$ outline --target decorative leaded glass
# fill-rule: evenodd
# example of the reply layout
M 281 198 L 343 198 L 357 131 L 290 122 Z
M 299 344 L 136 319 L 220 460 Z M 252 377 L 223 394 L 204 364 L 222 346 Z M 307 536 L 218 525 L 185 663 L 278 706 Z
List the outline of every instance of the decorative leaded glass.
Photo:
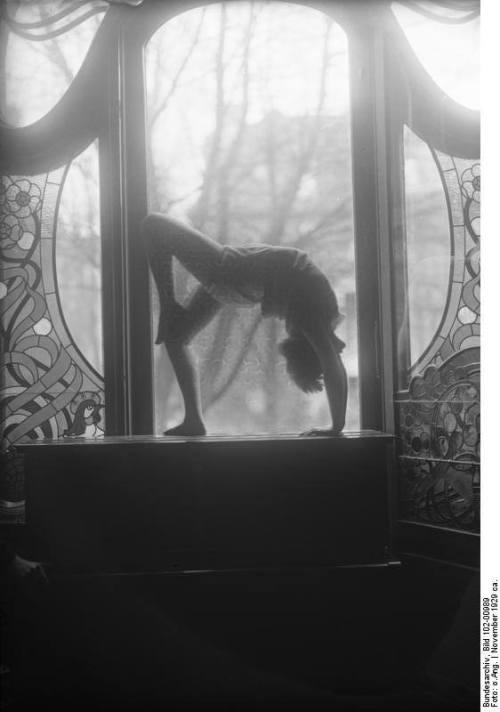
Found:
M 86 59 L 110 3 L 104 0 L 52 0 L 19 1 L 3 4 L 0 19 L 1 46 L 0 99 L 3 174 L 0 185 L 0 232 L 1 244 L 0 307 L 2 338 L 1 426 L 3 475 L 0 481 L 1 516 L 22 519 L 23 497 L 22 463 L 13 446 L 23 438 L 54 438 L 66 436 L 100 436 L 104 431 L 104 398 L 102 370 L 102 332 L 100 314 L 100 246 L 97 143 L 80 152 L 98 132 L 85 115 L 76 127 L 71 107 L 85 94 L 91 98 L 94 79 L 86 80 L 75 96 L 73 81 Z M 89 349 L 89 331 L 97 334 Z M 98 103 L 92 103 L 93 112 L 98 111 Z M 24 175 L 7 174 L 18 171 Z
M 0 305 L 2 336 L 4 344 L 4 362 L 1 398 L 3 449 L 7 450 L 22 438 L 54 438 L 73 435 L 96 436 L 103 432 L 104 422 L 103 414 L 104 400 L 102 377 L 90 365 L 76 345 L 66 325 L 61 306 L 54 265 L 56 244 L 55 225 L 61 191 L 68 167 L 38 177 L 2 176 L 0 192 L 0 232 L 2 265 L 0 276 Z M 15 515 L 22 506 L 23 496 L 14 455 L 8 453 L 5 457 L 11 476 L 2 482 L 3 511 Z
M 450 274 L 446 304 L 437 331 L 425 350 L 413 361 L 408 373 L 408 389 L 398 392 L 396 405 L 400 440 L 400 460 L 402 467 L 402 494 L 403 516 L 456 528 L 477 529 L 479 517 L 479 435 L 480 431 L 479 408 L 479 350 L 480 316 L 479 281 L 480 200 L 480 165 L 478 161 L 458 159 L 433 150 L 440 173 L 447 203 L 450 227 Z

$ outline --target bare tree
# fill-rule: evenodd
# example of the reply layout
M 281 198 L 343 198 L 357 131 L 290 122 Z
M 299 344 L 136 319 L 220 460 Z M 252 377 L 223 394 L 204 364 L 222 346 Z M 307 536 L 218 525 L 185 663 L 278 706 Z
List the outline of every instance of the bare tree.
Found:
M 266 91 L 254 69 L 255 40 L 263 5 L 251 2 L 235 24 L 225 2 L 213 9 L 218 21 L 207 29 L 207 7 L 197 12 L 193 21 L 182 24 L 183 40 L 176 45 L 175 62 L 168 51 L 171 44 L 153 41 L 148 49 L 148 133 L 149 197 L 151 209 L 167 212 L 181 207 L 197 228 L 210 233 L 222 243 L 263 242 L 309 248 L 312 239 L 319 242 L 331 234 L 332 221 L 341 218 L 349 231 L 350 198 L 346 195 L 337 205 L 325 199 L 311 200 L 301 192 L 305 180 L 324 181 L 323 162 L 326 154 L 324 113 L 329 71 L 333 56 L 331 50 L 332 21 L 325 16 L 322 35 L 317 37 L 322 49 L 318 69 L 318 89 L 314 110 L 308 115 L 283 115 L 266 102 Z M 206 408 L 213 409 L 225 395 L 238 392 L 238 375 L 247 360 L 259 364 L 267 422 L 262 426 L 270 428 L 277 418 L 278 389 L 277 366 L 277 345 L 281 329 L 274 319 L 263 323 L 258 308 L 241 313 L 229 306 L 221 312 L 197 343 Z M 212 87 L 213 100 L 205 110 L 211 113 L 213 128 L 206 140 L 203 157 L 204 167 L 197 181 L 186 187 L 176 184 L 175 161 L 168 160 L 152 148 L 156 139 L 171 131 L 172 117 L 177 111 L 178 121 L 184 123 L 185 139 L 195 150 L 200 140 L 189 132 L 189 109 L 177 99 L 183 91 L 196 91 L 196 86 Z M 94 239 L 78 227 L 78 221 L 92 227 L 97 221 L 95 202 L 83 201 L 76 213 L 68 218 L 66 230 L 72 231 L 71 250 L 61 259 L 86 263 L 86 269 L 98 273 L 100 265 Z M 42 48 L 64 80 L 69 81 L 73 73 L 58 43 L 58 38 L 54 38 Z M 162 382 L 161 395 L 170 411 L 180 406 L 174 378 Z M 82 185 L 92 186 L 98 178 L 89 162 L 83 159 L 74 163 Z M 175 275 L 180 294 L 186 293 L 191 278 L 180 269 Z M 264 112 L 260 120 L 250 119 L 257 90 Z M 166 356 L 158 349 L 154 358 L 164 361 Z M 207 53 L 207 44 L 213 48 L 211 59 Z M 253 338 L 258 331 L 260 335 L 258 342 Z

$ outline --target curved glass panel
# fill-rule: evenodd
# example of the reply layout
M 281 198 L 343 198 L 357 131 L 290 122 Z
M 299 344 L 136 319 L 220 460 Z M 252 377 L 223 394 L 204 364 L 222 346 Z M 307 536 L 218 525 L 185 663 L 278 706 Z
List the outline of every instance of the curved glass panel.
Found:
M 445 311 L 450 281 L 450 226 L 445 194 L 436 163 L 427 144 L 417 137 L 410 129 L 405 128 L 405 191 L 408 285 L 408 311 L 411 363 L 415 364 L 429 346 L 437 332 Z
M 398 345 L 402 381 L 396 399 L 397 431 L 402 470 L 401 487 L 401 508 L 405 517 L 439 526 L 478 531 L 480 522 L 480 332 L 481 328 L 480 271 L 481 168 L 479 160 L 459 158 L 434 150 L 430 153 L 428 147 L 407 130 L 405 138 L 405 162 L 407 227 L 408 297 L 409 331 L 403 327 Z M 408 340 L 411 346 L 411 368 L 408 354 Z M 402 276 L 399 271 L 393 276 L 400 281 Z
M 56 220 L 66 167 L 60 167 L 49 173 L 36 176 L 1 175 L 1 241 L 0 307 L 2 332 L 5 336 L 0 396 L 2 423 L 2 443 L 5 450 L 25 436 L 31 439 L 64 437 L 73 435 L 95 437 L 102 435 L 104 424 L 104 384 L 102 378 L 81 354 L 85 348 L 80 335 L 81 323 L 72 323 L 74 333 L 81 338 L 77 347 L 61 310 L 61 295 L 58 289 L 57 266 L 63 276 L 69 260 L 56 259 Z M 80 208 L 71 210 L 68 204 L 61 218 L 66 221 L 67 229 L 77 233 L 82 231 L 79 220 L 88 225 L 89 219 Z M 73 256 L 72 261 L 79 260 L 77 269 L 73 266 L 73 281 L 80 279 L 79 271 L 87 272 L 84 258 Z M 80 295 L 80 302 L 93 303 L 86 292 Z M 92 166 L 92 159 L 80 159 L 80 165 Z M 69 191 L 76 191 L 76 186 L 70 175 Z
M 103 373 L 101 283 L 101 249 L 97 141 L 90 146 L 72 162 L 67 174 L 61 196 L 58 214 L 56 237 L 56 265 L 57 283 L 61 310 L 72 338 L 86 360 L 99 374 Z
M 30 3 L 9 4 L 8 16 L 13 22 L 2 21 L 1 28 L 3 38 L 6 43 L 4 56 L 3 89 L 0 93 L 0 111 L 5 121 L 16 127 L 28 125 L 43 117 L 60 99 L 68 88 L 84 60 L 93 39 L 104 16 L 103 2 L 75 3 L 56 3 L 34 2 Z M 66 30 L 72 22 L 86 17 L 81 23 Z M 75 11 L 56 18 L 72 7 L 76 7 Z
M 464 23 L 450 24 L 446 22 L 431 19 L 397 2 L 393 2 L 391 7 L 409 42 L 423 66 L 436 82 L 452 99 L 471 109 L 479 109 L 479 16 Z M 444 19 L 456 20 L 466 17 L 467 13 L 449 9 L 443 13 L 432 7 L 432 3 L 427 3 L 426 7 L 431 7 L 433 14 Z
M 351 172 L 347 40 L 341 28 L 323 13 L 293 4 L 237 2 L 211 5 L 180 14 L 159 29 L 146 48 L 147 98 L 149 133 L 149 208 L 183 219 L 224 244 L 243 245 L 263 243 L 299 247 L 307 252 L 331 280 L 346 318 L 337 333 L 348 344 L 343 354 L 350 380 L 347 428 L 359 428 L 358 382 Z M 249 310 L 225 307 L 192 344 L 200 367 L 207 424 L 210 433 L 285 433 L 330 425 L 325 394 L 306 395 L 290 383 L 277 343 L 285 336 L 282 321 L 262 319 L 259 306 Z M 183 415 L 178 389 L 163 348 L 155 348 L 157 431 L 176 424 Z M 182 300 L 194 285 L 193 280 L 179 268 L 175 289 Z M 157 319 L 156 294 L 153 295 L 155 326 Z

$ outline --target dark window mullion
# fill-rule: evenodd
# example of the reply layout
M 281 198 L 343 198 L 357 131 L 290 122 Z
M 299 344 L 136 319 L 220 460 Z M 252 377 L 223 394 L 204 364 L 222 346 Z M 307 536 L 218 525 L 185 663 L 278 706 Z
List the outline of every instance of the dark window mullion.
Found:
M 140 234 L 140 222 L 147 212 L 147 171 L 145 85 L 143 65 L 143 49 L 147 28 L 136 21 L 127 25 L 122 44 L 122 80 L 123 98 L 122 105 L 123 129 L 124 193 L 125 198 L 124 221 L 124 237 L 126 252 L 129 376 L 131 411 L 131 434 L 148 434 L 154 431 L 153 417 L 154 407 L 153 396 L 152 339 L 149 270 Z
M 379 77 L 375 63 L 380 49 L 375 40 L 374 30 L 368 26 L 362 26 L 350 32 L 349 40 L 352 113 L 351 117 L 353 190 L 358 314 L 359 363 L 361 427 L 382 430 L 385 425 L 384 410 L 385 406 L 383 370 L 386 366 L 383 362 L 381 301 L 380 270 L 380 248 L 379 181 L 385 181 L 385 166 L 380 165 L 379 146 L 379 132 L 386 128 L 377 124 L 377 102 L 384 98 L 377 96 Z M 389 280 L 389 273 L 384 276 Z
M 99 135 L 99 158 L 102 248 L 102 282 L 104 369 L 106 413 L 106 435 L 130 435 L 130 407 L 128 383 L 128 369 L 125 267 L 125 255 L 123 237 L 123 183 L 122 138 L 120 68 L 120 29 L 117 25 L 113 40 L 105 49 L 107 56 L 101 65 L 107 73 L 107 90 L 105 94 L 107 103 L 106 121 Z

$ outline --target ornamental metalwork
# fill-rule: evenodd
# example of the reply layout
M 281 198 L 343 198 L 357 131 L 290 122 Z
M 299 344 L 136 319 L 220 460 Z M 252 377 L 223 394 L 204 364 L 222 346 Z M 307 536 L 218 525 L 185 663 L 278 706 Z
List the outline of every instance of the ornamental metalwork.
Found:
M 9 449 L 22 438 L 55 438 L 72 435 L 97 436 L 103 433 L 104 384 L 102 376 L 95 371 L 77 347 L 65 323 L 58 292 L 55 265 L 57 207 L 67 171 L 67 167 L 36 177 L 3 176 L 0 181 L 0 245 L 2 264 L 0 275 L 0 301 L 1 331 L 4 344 L 4 375 L 0 392 L 2 420 L 1 424 L 3 457 L 7 470 L 15 475 L 2 481 L 1 506 L 3 515 L 20 516 L 23 504 L 22 483 L 19 473 L 20 466 Z

